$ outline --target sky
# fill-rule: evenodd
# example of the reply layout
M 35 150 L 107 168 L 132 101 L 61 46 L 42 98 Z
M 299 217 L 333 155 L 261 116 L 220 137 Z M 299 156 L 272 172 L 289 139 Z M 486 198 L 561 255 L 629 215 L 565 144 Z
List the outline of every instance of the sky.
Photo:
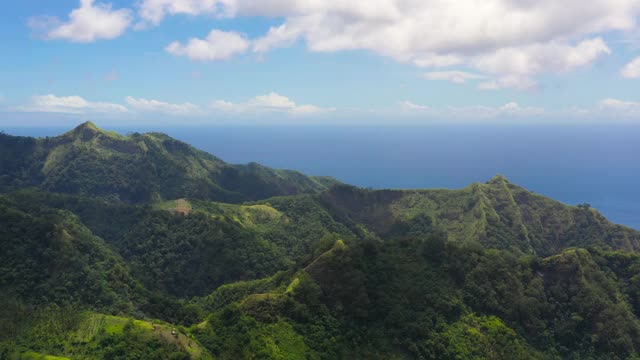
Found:
M 633 123 L 640 120 L 640 0 L 212 0 L 24 0 L 5 2 L 0 17 L 0 42 L 4 48 L 0 60 L 0 126 L 56 126 L 90 119 L 108 127 L 126 124 L 327 124 L 529 123 Z

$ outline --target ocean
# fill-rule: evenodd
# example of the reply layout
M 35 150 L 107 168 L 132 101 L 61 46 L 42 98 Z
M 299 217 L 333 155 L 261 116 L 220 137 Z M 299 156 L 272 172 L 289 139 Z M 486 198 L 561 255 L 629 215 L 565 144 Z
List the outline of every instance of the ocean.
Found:
M 573 125 L 569 126 L 535 125 L 508 126 L 504 125 L 438 125 L 407 127 L 403 126 L 251 126 L 165 127 L 149 125 L 123 128 L 106 128 L 120 133 L 154 131 L 164 132 L 232 163 L 256 162 L 272 167 L 298 170 L 310 175 L 328 175 L 350 184 L 371 188 L 462 188 L 473 182 L 484 182 L 497 174 L 503 174 L 512 182 L 535 192 L 570 204 L 589 203 L 614 222 L 640 229 L 640 125 Z M 14 135 L 53 136 L 69 129 L 56 128 L 13 128 L 5 126 L 4 131 Z

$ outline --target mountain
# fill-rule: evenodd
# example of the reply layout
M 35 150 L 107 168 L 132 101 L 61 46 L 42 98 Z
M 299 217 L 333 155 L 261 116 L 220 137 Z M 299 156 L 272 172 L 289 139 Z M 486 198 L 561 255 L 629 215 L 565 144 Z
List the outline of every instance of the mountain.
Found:
M 246 165 L 232 165 L 161 133 L 121 135 L 99 129 L 94 123 L 87 122 L 58 137 L 40 139 L 0 135 L 0 189 L 7 190 L 33 186 L 49 191 L 105 197 L 136 203 L 190 197 L 229 202 L 237 202 L 267 198 L 272 196 L 319 192 L 338 182 L 326 177 L 309 177 L 293 171 L 271 169 L 254 163 Z
M 119 136 L 86 123 L 62 136 L 40 139 L 1 135 L 0 251 L 0 358 L 140 359 L 638 359 L 640 353 L 640 232 L 611 223 L 589 205 L 570 206 L 531 192 L 500 176 L 456 190 L 367 190 L 328 180 L 251 165 L 232 165 L 161 134 Z
M 5 296 L 17 296 L 45 302 L 66 303 L 76 301 L 93 304 L 97 307 L 130 308 L 137 284 L 126 271 L 121 260 L 101 239 L 96 237 L 72 214 L 62 210 L 46 209 L 30 212 L 24 212 L 15 204 L 5 198 L 0 198 L 0 217 L 4 220 L 0 235 L 3 240 L 3 250 L 0 256 L 0 280 Z M 65 289 L 75 289 L 70 292 Z
M 451 241 L 461 242 L 476 241 L 487 247 L 509 250 L 525 254 L 552 255 L 568 247 L 596 245 L 612 249 L 636 252 L 640 249 L 640 233 L 627 227 L 613 224 L 589 205 L 571 206 L 531 192 L 510 182 L 501 174 L 483 184 L 477 183 L 461 190 L 365 190 L 346 185 L 336 186 L 320 195 L 321 202 L 344 223 L 348 223 L 355 229 L 363 227 L 381 238 L 408 235 L 424 235 L 437 229 L 446 233 Z

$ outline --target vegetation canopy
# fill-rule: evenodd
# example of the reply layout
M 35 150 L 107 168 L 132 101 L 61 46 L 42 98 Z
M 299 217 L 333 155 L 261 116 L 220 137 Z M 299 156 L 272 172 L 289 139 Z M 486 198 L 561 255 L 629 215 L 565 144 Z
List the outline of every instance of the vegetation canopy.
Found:
M 640 355 L 640 232 L 611 223 L 587 203 L 572 207 L 525 190 L 501 176 L 457 190 L 365 190 L 325 177 L 309 177 L 294 171 L 271 169 L 257 164 L 233 165 L 160 133 L 122 135 L 102 130 L 90 121 L 58 137 L 41 139 L 0 135 L 0 359 L 637 359 Z

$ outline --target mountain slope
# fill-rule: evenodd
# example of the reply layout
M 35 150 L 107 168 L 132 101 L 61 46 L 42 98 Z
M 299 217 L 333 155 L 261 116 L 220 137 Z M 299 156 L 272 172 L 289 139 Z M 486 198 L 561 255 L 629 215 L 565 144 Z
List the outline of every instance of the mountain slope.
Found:
M 367 190 L 253 164 L 231 165 L 162 134 L 133 134 L 126 137 L 103 131 L 89 122 L 59 137 L 42 139 L 0 136 L 0 183 L 4 192 L 0 199 L 0 358 L 33 358 L 45 353 L 65 358 L 292 359 L 639 359 L 640 349 L 640 232 L 613 224 L 587 205 L 569 206 L 523 189 L 501 176 L 457 190 Z
M 351 229 L 367 229 L 381 238 L 426 235 L 438 231 L 446 233 L 450 241 L 463 242 L 476 241 L 489 248 L 507 249 L 525 254 L 551 255 L 573 246 L 599 246 L 612 249 L 637 252 L 640 248 L 640 232 L 623 226 L 612 224 L 597 211 L 586 206 L 569 206 L 529 191 L 511 183 L 502 176 L 496 176 L 484 184 L 477 183 L 461 190 L 366 190 L 344 185 L 337 186 L 319 195 L 320 200 L 338 221 L 351 225 Z
M 143 358 L 166 359 L 193 359 L 208 360 L 212 359 L 209 353 L 185 331 L 176 330 L 175 326 L 163 322 L 139 320 L 120 316 L 107 315 L 65 307 L 28 308 L 21 306 L 9 309 L 22 318 L 22 327 L 11 329 L 17 334 L 13 338 L 16 342 L 2 342 L 0 337 L 0 359 L 39 359 L 58 360 L 81 359 L 130 359 Z M 3 323 L 0 327 L 0 335 L 5 327 L 9 328 L 12 324 Z
M 548 258 L 517 257 L 507 251 L 487 250 L 480 247 L 450 245 L 442 247 L 439 256 L 432 256 L 433 245 L 443 238 L 408 243 L 400 239 L 381 243 L 338 239 L 334 245 L 296 271 L 257 281 L 225 285 L 204 300 L 212 314 L 194 330 L 194 334 L 213 354 L 223 359 L 252 358 L 278 347 L 269 345 L 284 340 L 280 337 L 301 339 L 304 345 L 292 350 L 291 358 L 334 359 L 338 358 L 385 359 L 636 359 L 640 344 L 640 322 L 624 292 L 623 280 L 611 275 L 610 269 L 621 254 L 571 249 Z M 274 331 L 275 327 L 289 329 L 286 335 Z M 633 262 L 638 263 L 640 257 L 633 255 Z
M 309 256 L 315 244 L 332 233 L 350 234 L 347 228 L 333 220 L 330 215 L 309 195 L 301 195 L 269 199 L 269 204 L 243 205 L 219 203 L 199 200 L 187 200 L 160 202 L 153 206 L 129 204 L 79 196 L 44 192 L 28 189 L 4 195 L 14 204 L 20 204 L 21 211 L 32 213 L 45 209 L 69 212 L 77 215 L 79 221 L 117 253 L 131 270 L 131 275 L 147 287 L 173 296 L 183 297 L 207 294 L 224 283 L 260 278 L 285 269 Z
M 29 213 L 23 211 L 3 197 L 0 197 L 0 247 L 4 250 L 0 254 L 0 291 L 6 297 L 14 297 L 20 300 L 35 304 L 57 303 L 62 304 L 91 304 L 96 308 L 114 311 L 133 311 L 135 299 L 143 296 L 140 287 L 130 275 L 122 261 L 101 239 L 96 237 L 79 221 L 77 217 L 66 211 L 47 209 Z
M 160 133 L 132 134 L 126 137 L 99 129 L 93 123 L 87 122 L 58 137 L 39 139 L 0 135 L 0 189 L 8 190 L 29 186 L 35 186 L 48 191 L 116 198 L 123 201 L 136 203 L 185 197 L 231 202 L 262 199 L 274 196 L 319 192 L 338 182 L 327 177 L 309 177 L 293 171 L 271 169 L 257 164 L 241 165 L 231 165 L 213 156 Z

